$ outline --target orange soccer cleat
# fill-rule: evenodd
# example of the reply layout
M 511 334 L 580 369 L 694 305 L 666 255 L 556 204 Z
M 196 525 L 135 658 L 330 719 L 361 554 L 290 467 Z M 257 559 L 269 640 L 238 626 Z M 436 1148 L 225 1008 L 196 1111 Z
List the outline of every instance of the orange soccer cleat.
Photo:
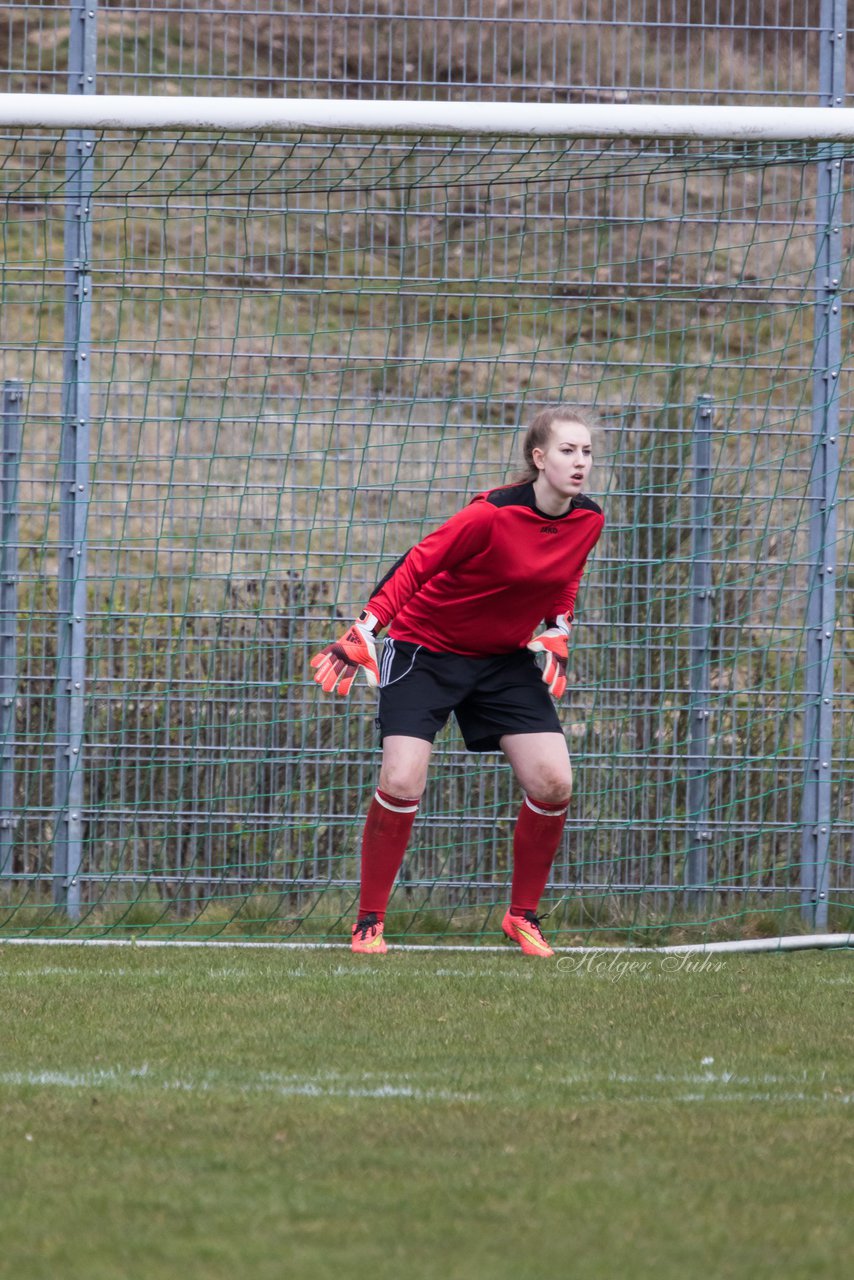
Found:
M 522 916 L 512 915 L 508 909 L 502 923 L 502 928 L 505 935 L 519 945 L 524 954 L 533 956 L 546 957 L 554 956 L 554 952 L 544 938 L 538 918 L 533 911 L 526 911 Z
M 354 953 L 367 954 L 385 954 L 388 949 L 383 936 L 383 923 L 378 920 L 376 914 L 371 913 L 358 920 L 352 931 L 351 949 Z

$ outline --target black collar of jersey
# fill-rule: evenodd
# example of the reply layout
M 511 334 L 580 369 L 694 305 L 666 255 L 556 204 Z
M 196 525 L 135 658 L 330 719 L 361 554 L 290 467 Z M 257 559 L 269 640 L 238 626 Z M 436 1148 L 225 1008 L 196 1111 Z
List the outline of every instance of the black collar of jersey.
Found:
M 572 498 L 568 510 L 560 515 L 554 516 L 544 512 L 538 508 L 535 501 L 533 481 L 526 481 L 521 483 L 496 489 L 486 494 L 486 501 L 497 507 L 514 506 L 523 506 L 533 511 L 538 517 L 552 522 L 566 518 L 579 509 L 588 510 L 601 514 L 601 509 L 592 499 L 581 493 Z

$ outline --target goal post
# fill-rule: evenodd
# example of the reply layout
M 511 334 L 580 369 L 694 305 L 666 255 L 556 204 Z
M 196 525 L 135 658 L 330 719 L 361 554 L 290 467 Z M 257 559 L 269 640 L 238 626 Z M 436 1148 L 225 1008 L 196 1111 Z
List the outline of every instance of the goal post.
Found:
M 298 98 L 248 99 L 200 96 L 155 97 L 151 96 L 0 93 L 0 122 L 7 127 L 112 130 L 118 129 L 241 132 L 360 134 L 456 137 L 513 137 L 645 141 L 685 140 L 758 143 L 820 142 L 849 144 L 854 136 L 854 109 L 837 107 L 671 106 L 627 104 L 405 101 Z
M 359 832 L 378 766 L 372 693 L 359 687 L 345 704 L 313 686 L 307 661 L 406 548 L 475 494 L 514 473 L 522 425 L 543 405 L 566 400 L 594 407 L 603 423 L 591 490 L 606 510 L 606 531 L 581 586 L 563 720 L 574 762 L 577 794 L 546 902 L 558 941 L 690 941 L 850 927 L 854 820 L 848 648 L 851 496 L 846 467 L 852 386 L 846 363 L 854 112 L 839 108 L 679 108 L 0 95 L 0 164 L 5 215 L 0 350 L 8 386 L 20 387 L 4 454 L 4 561 L 17 587 L 4 595 L 4 685 L 15 711 L 2 714 L 0 927 L 6 935 L 46 934 L 333 939 L 345 935 L 356 893 Z M 434 770 L 393 903 L 390 931 L 410 940 L 493 940 L 507 891 L 516 791 L 498 757 L 468 757 L 451 726 L 437 742 Z

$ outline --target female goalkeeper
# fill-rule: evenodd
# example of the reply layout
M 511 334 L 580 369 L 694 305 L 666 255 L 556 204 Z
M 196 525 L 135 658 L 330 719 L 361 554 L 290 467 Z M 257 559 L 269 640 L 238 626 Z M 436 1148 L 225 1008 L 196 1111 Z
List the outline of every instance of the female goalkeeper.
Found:
M 347 695 L 360 667 L 371 686 L 379 685 L 378 721 L 383 749 L 379 784 L 369 808 L 362 841 L 360 909 L 351 944 L 354 952 L 385 953 L 384 917 L 394 881 L 401 866 L 426 779 L 434 739 L 453 711 L 470 752 L 504 752 L 525 795 L 514 830 L 511 900 L 501 928 L 528 956 L 552 956 L 536 913 L 563 833 L 573 777 L 567 747 L 552 699 L 560 699 L 566 688 L 567 644 L 574 605 L 585 563 L 603 528 L 602 509 L 581 493 L 592 464 L 591 430 L 587 418 L 574 408 L 555 406 L 535 416 L 522 444 L 527 471 L 523 481 L 478 494 L 468 505 L 406 553 L 378 584 L 361 615 L 345 634 L 313 657 L 314 678 L 324 691 Z M 389 627 L 379 671 L 374 640 L 379 630 Z M 534 657 L 537 652 L 546 655 L 542 673 Z M 543 620 L 546 630 L 532 638 Z

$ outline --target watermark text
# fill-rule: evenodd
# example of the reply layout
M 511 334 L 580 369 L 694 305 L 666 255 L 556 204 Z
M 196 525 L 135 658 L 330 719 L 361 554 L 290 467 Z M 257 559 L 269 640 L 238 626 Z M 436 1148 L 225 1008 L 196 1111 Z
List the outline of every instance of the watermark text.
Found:
M 699 974 L 720 972 L 725 966 L 725 960 L 710 954 L 688 953 L 665 954 L 658 956 L 640 956 L 617 952 L 610 954 L 599 952 L 590 952 L 579 955 L 564 955 L 557 960 L 557 968 L 561 973 L 579 976 L 591 976 L 612 981 L 618 981 L 629 976 L 645 975 L 650 976 L 662 976 L 683 973 Z

